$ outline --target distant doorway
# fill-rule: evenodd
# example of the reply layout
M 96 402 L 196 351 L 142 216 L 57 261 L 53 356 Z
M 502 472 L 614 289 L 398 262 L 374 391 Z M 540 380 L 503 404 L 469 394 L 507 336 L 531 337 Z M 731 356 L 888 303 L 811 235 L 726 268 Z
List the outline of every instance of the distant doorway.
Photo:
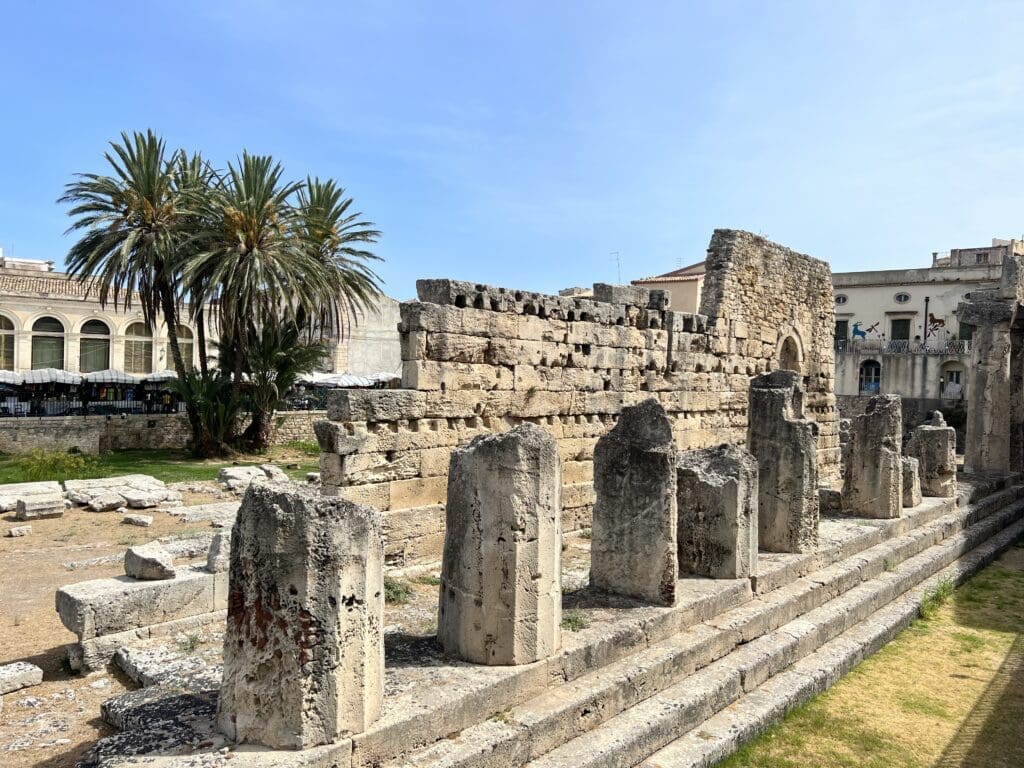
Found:
M 799 350 L 795 341 L 792 337 L 787 337 L 783 342 L 780 352 L 780 358 L 779 365 L 781 369 L 800 372 L 800 359 Z
M 878 394 L 880 389 L 881 369 L 881 364 L 874 360 L 867 360 L 860 364 L 859 373 L 859 393 L 862 395 L 871 395 Z

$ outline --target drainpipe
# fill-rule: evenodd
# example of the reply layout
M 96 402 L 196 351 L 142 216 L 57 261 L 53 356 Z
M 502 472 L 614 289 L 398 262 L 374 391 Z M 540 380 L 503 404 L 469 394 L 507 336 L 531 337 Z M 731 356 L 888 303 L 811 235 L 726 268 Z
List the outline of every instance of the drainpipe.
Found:
M 929 323 L 929 307 L 930 297 L 926 296 L 924 300 L 924 330 L 923 337 L 925 347 L 927 344 L 930 321 Z

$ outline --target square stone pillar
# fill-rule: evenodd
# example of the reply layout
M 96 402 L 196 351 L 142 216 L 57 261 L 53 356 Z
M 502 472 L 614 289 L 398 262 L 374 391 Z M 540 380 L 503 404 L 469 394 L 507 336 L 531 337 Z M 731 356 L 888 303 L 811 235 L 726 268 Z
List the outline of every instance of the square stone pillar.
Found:
M 679 562 L 681 571 L 708 577 L 725 579 L 746 578 L 756 575 L 758 543 L 757 502 L 758 494 L 757 463 L 749 452 L 739 446 L 724 445 L 714 448 L 679 453 L 677 463 L 677 487 Z
M 594 589 L 635 598 L 658 605 L 675 605 L 678 575 L 676 450 L 670 423 L 663 407 L 653 398 L 640 404 L 622 409 L 614 429 L 599 439 L 594 452 L 594 483 L 596 499 L 593 511 L 590 582 Z
M 918 506 L 922 500 L 921 486 L 919 476 L 919 464 L 918 459 L 911 457 L 903 457 L 902 462 L 902 505 L 906 508 L 912 508 Z
M 800 553 L 814 551 L 818 544 L 819 511 L 817 457 L 817 426 L 814 421 L 804 418 L 803 401 L 804 393 L 800 376 L 797 372 L 780 370 L 755 377 L 750 383 L 748 419 L 748 447 L 758 464 L 758 541 L 760 549 L 767 551 Z
M 901 400 L 898 395 L 877 395 L 870 399 L 864 413 L 853 419 L 851 441 L 845 457 L 843 492 L 843 510 L 856 516 L 882 519 L 899 518 L 902 508 L 903 471 L 902 466 L 902 417 Z
M 224 672 L 219 701 L 218 726 L 235 742 L 260 744 L 277 749 L 304 749 L 364 731 L 380 714 L 383 691 L 384 656 L 383 633 L 383 559 L 380 515 L 376 510 L 336 498 L 323 498 L 295 484 L 252 484 L 248 488 L 232 530 L 227 623 L 224 644 Z
M 445 536 L 439 594 L 438 639 L 445 651 L 462 659 L 487 665 L 519 665 L 544 659 L 559 649 L 561 637 L 561 467 L 555 439 L 547 430 L 528 422 L 506 433 L 478 436 L 465 447 L 452 451 L 448 481 Z
M 928 421 L 914 429 L 908 442 L 907 453 L 918 460 L 919 465 L 920 491 L 923 496 L 952 498 L 956 493 L 956 436 L 955 429 L 946 425 L 943 415 L 940 411 L 934 411 Z

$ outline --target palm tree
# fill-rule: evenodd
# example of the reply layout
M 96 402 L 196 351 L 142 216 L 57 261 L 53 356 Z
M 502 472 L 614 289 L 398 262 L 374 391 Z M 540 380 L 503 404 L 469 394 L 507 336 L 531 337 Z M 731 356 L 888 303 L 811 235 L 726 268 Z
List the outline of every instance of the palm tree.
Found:
M 177 327 L 182 298 L 180 290 L 180 248 L 187 235 L 188 214 L 182 190 L 184 168 L 199 160 L 189 160 L 181 152 L 168 153 L 164 140 L 149 130 L 130 135 L 122 131 L 120 143 L 110 142 L 111 150 L 103 154 L 113 175 L 78 174 L 75 181 L 67 184 L 59 202 L 72 205 L 69 214 L 74 220 L 67 233 L 84 232 L 70 250 L 66 261 L 69 273 L 96 288 L 102 307 L 109 302 L 128 311 L 137 299 L 148 325 L 155 328 L 161 318 L 166 326 L 172 359 L 180 380 L 186 373 L 177 336 Z M 198 422 L 195 408 L 185 402 L 194 437 L 198 436 Z
M 301 235 L 305 245 L 326 268 L 333 290 L 309 320 L 306 330 L 324 335 L 334 334 L 341 336 L 369 309 L 381 293 L 379 278 L 366 262 L 381 259 L 363 246 L 377 241 L 381 235 L 372 222 L 364 221 L 361 213 L 350 211 L 353 201 L 333 179 L 323 180 L 308 177 L 304 187 L 298 190 L 298 215 Z

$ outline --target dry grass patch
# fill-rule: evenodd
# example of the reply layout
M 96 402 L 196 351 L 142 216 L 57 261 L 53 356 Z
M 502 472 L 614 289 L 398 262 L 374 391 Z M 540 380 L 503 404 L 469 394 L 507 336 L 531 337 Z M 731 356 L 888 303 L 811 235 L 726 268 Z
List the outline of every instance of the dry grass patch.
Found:
M 877 768 L 949 766 L 1003 768 L 1024 766 L 1024 740 L 1019 729 L 1024 719 L 1024 548 L 1017 546 L 950 596 L 943 587 L 926 612 L 929 617 L 919 620 L 873 657 L 861 664 L 834 687 L 794 711 L 758 739 L 719 765 L 723 768 L 835 768 L 851 766 Z

